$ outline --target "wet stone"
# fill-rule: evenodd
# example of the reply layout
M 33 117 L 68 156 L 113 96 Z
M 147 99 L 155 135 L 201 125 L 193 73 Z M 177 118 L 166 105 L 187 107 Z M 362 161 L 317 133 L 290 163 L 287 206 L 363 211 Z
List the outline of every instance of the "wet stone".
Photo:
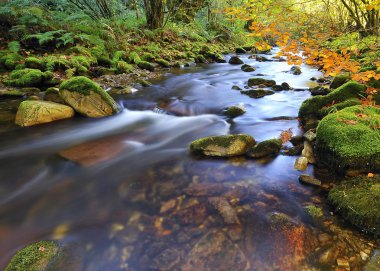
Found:
M 218 212 L 223 219 L 223 221 L 227 224 L 240 224 L 240 222 L 236 212 L 231 206 L 229 202 L 223 197 L 212 197 L 208 199 L 210 203 Z
M 316 186 L 321 186 L 321 181 L 308 175 L 300 175 L 299 180 L 302 183 L 311 185 Z
M 294 167 L 297 170 L 302 171 L 306 170 L 308 165 L 308 161 L 307 158 L 303 157 L 298 157 L 300 158 L 297 158 L 295 162 Z
M 186 188 L 184 191 L 187 195 L 194 196 L 214 196 L 219 195 L 226 191 L 226 187 L 222 184 L 212 183 L 201 183 L 197 184 L 193 184 Z

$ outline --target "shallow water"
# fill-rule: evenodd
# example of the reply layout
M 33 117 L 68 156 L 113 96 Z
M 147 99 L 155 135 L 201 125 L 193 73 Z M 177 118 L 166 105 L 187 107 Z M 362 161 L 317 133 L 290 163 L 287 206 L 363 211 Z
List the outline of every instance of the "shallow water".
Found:
M 336 257 L 349 260 L 352 270 L 359 270 L 363 263 L 358 252 L 373 247 L 372 241 L 339 222 L 324 203 L 324 192 L 316 188 L 304 186 L 298 182 L 299 171 L 292 169 L 296 156 L 280 155 L 274 158 L 252 160 L 243 158 L 221 159 L 195 157 L 188 152 L 189 142 L 204 136 L 241 133 L 249 133 L 258 141 L 279 137 L 281 131 L 291 129 L 296 136 L 302 134 L 297 121 L 298 110 L 302 102 L 311 95 L 308 91 L 280 91 L 260 99 L 253 99 L 230 88 L 235 84 L 244 89 L 248 79 L 260 73 L 267 79 L 274 79 L 278 83 L 286 82 L 296 89 L 307 89 L 311 83 L 310 78 L 322 76 L 318 70 L 302 65 L 303 74 L 297 76 L 286 73 L 291 67 L 283 62 L 257 62 L 244 55 L 241 59 L 257 68 L 255 72 L 247 73 L 241 71 L 240 65 L 212 64 L 176 70 L 159 80 L 151 87 L 142 89 L 128 96 L 114 97 L 126 109 L 116 116 L 95 120 L 78 117 L 71 119 L 29 128 L 18 128 L 6 121 L 0 123 L 0 165 L 0 268 L 4 267 L 14 252 L 31 242 L 44 239 L 58 239 L 77 256 L 61 270 L 324 270 L 336 268 Z M 232 121 L 221 115 L 226 106 L 243 104 L 248 112 Z M 310 218 L 303 208 L 310 204 L 322 207 L 325 216 L 317 221 Z M 328 176 L 328 172 L 309 166 L 306 174 Z M 7 108 L 5 116 L 14 116 L 15 109 Z M 332 259 L 320 260 L 328 252 L 334 253 Z

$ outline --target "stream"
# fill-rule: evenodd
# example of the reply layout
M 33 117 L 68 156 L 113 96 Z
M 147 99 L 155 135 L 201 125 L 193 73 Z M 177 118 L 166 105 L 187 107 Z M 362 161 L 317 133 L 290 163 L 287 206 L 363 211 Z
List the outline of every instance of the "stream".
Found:
M 279 137 L 282 131 L 292 129 L 293 135 L 303 135 L 297 117 L 300 104 L 311 95 L 307 89 L 315 84 L 309 78 L 323 76 L 316 68 L 302 65 L 302 75 L 294 75 L 287 72 L 292 67 L 283 61 L 258 62 L 247 55 L 241 55 L 242 60 L 256 68 L 256 72 L 242 72 L 240 65 L 220 64 L 207 64 L 172 70 L 153 82 L 152 86 L 138 89 L 134 94 L 113 96 L 125 110 L 114 116 L 102 119 L 75 118 L 29 128 L 19 128 L 12 124 L 17 103 L 1 100 L 2 120 L 0 124 L 0 267 L 1 271 L 15 252 L 29 243 L 41 240 L 58 240 L 67 247 L 67 259 L 61 270 L 103 271 L 108 270 L 231 270 L 235 271 L 246 270 L 360 270 L 376 246 L 374 241 L 342 222 L 326 204 L 326 191 L 318 187 L 306 186 L 297 181 L 300 173 L 322 178 L 329 175 L 328 170 L 311 165 L 302 173 L 292 168 L 297 156 L 280 155 L 256 160 L 240 157 L 221 159 L 195 156 L 189 153 L 188 146 L 194 140 L 205 136 L 244 133 L 251 135 L 258 141 Z M 231 88 L 235 85 L 244 89 L 248 79 L 261 74 L 264 79 L 273 79 L 279 84 L 286 82 L 295 90 L 277 91 L 272 95 L 254 99 Z M 231 121 L 222 114 L 224 109 L 234 105 L 244 105 L 247 112 Z M 304 211 L 309 204 L 322 208 L 324 216 L 316 221 Z M 231 223 L 231 217 L 239 218 L 237 223 Z M 274 54 L 264 56 L 272 58 Z

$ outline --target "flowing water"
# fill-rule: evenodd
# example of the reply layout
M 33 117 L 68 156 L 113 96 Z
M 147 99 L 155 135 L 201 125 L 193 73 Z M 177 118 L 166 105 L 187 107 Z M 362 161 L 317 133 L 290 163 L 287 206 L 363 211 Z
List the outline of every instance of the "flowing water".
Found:
M 68 248 L 68 256 L 61 270 L 237 270 L 334 270 L 337 257 L 351 264 L 351 270 L 359 270 L 363 263 L 359 253 L 375 246 L 361 234 L 340 223 L 325 204 L 325 193 L 318 188 L 301 185 L 298 181 L 300 173 L 292 168 L 297 156 L 280 155 L 273 158 L 254 160 L 241 157 L 229 159 L 204 158 L 191 155 L 187 149 L 190 142 L 203 136 L 243 133 L 250 134 L 258 141 L 279 137 L 281 131 L 291 128 L 294 135 L 302 135 L 297 118 L 299 106 L 311 94 L 306 90 L 311 84 L 310 78 L 322 75 L 312 67 L 302 66 L 302 74 L 297 76 L 288 73 L 290 66 L 283 62 L 258 62 L 245 55 L 241 59 L 257 68 L 255 72 L 248 73 L 242 72 L 239 65 L 213 64 L 174 70 L 150 87 L 141 89 L 131 95 L 114 97 L 125 109 L 118 115 L 103 119 L 76 118 L 29 128 L 18 128 L 11 124 L 16 108 L 8 101 L 0 101 L 3 120 L 0 124 L 0 268 L 4 267 L 15 251 L 34 241 L 56 239 Z M 260 99 L 253 99 L 231 88 L 236 85 L 244 89 L 248 79 L 259 74 L 278 83 L 286 82 L 297 91 L 280 91 Z M 230 121 L 222 113 L 227 106 L 243 104 L 247 113 Z M 321 207 L 325 215 L 318 220 L 310 218 L 304 209 L 308 204 Z M 310 165 L 306 174 L 318 174 L 319 170 Z

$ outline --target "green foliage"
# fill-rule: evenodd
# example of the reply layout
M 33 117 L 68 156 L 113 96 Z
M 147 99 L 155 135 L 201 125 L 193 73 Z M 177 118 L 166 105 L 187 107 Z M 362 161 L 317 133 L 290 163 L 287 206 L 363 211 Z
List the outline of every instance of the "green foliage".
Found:
M 51 79 L 54 75 L 50 72 L 43 72 L 37 69 L 23 69 L 21 70 L 15 70 L 10 74 L 9 79 L 4 80 L 4 84 L 12 86 L 21 87 L 29 87 L 38 86 L 42 84 L 46 81 Z
M 127 57 L 127 62 L 131 64 L 138 64 L 141 60 L 140 56 L 135 52 L 131 52 Z
M 154 67 L 150 62 L 145 61 L 141 61 L 137 64 L 139 68 L 151 71 L 154 71 L 155 68 Z
M 29 68 L 34 69 L 44 70 L 46 67 L 45 62 L 42 60 L 35 57 L 29 57 L 25 59 L 25 67 Z
M 16 41 L 11 41 L 13 42 L 9 42 L 8 45 L 8 50 L 13 53 L 18 54 L 20 51 L 20 42 Z
M 117 72 L 120 73 L 130 73 L 134 70 L 133 66 L 124 61 L 117 61 L 116 66 Z

